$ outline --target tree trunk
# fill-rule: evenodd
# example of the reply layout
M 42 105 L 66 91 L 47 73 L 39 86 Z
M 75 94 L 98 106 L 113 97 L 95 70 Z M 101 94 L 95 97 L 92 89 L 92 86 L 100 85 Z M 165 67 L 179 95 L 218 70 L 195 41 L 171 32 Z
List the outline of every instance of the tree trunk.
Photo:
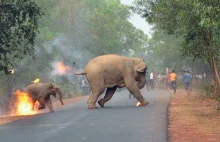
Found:
M 209 33 L 209 37 L 208 38 L 209 42 L 210 50 L 212 61 L 213 68 L 215 72 L 216 78 L 218 82 L 218 85 L 220 85 L 220 79 L 218 69 L 218 65 L 216 63 L 215 57 L 216 57 L 213 45 L 212 44 L 212 37 L 211 33 Z
M 220 111 L 220 101 L 218 101 L 217 108 L 216 106 L 217 111 Z
M 212 88 L 213 91 L 212 91 L 215 96 L 217 96 L 217 91 L 216 84 L 217 86 L 215 78 L 215 73 L 213 63 L 212 56 L 210 60 L 212 61 L 210 61 L 211 63 L 211 74 L 212 78 L 211 82 Z
M 209 37 L 208 37 L 210 49 L 212 65 L 212 69 L 215 74 L 215 76 L 213 73 L 213 76 L 215 80 L 215 81 L 213 85 L 214 89 L 214 92 L 217 97 L 218 102 L 217 107 L 216 107 L 219 112 L 220 108 L 220 93 L 218 92 L 220 84 L 220 81 L 218 69 L 218 64 L 217 66 L 216 61 L 215 57 L 216 57 L 213 45 L 212 44 L 212 37 L 211 33 L 209 33 Z
M 212 56 L 213 68 L 215 72 L 216 77 L 218 84 L 219 86 L 220 84 L 220 79 L 218 69 L 218 65 L 216 64 L 215 55 L 214 48 L 212 47 L 211 46 Z

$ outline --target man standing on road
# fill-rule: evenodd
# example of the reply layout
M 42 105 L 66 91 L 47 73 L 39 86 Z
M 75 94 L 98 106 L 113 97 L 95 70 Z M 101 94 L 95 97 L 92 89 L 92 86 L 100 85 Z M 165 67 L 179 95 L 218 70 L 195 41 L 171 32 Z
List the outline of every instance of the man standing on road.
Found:
M 174 91 L 173 93 L 175 94 L 176 92 L 176 81 L 177 77 L 175 71 L 176 70 L 172 70 L 171 74 L 169 76 L 169 80 L 171 84 L 171 86 Z
M 150 80 L 151 88 L 153 91 L 154 87 L 154 75 L 152 71 L 150 74 Z
M 184 83 L 185 90 L 188 95 L 191 90 L 191 79 L 192 79 L 191 75 L 188 70 L 186 71 L 184 71 L 183 79 Z
M 165 73 L 162 73 L 159 84 L 159 89 L 165 89 L 166 87 L 166 80 Z

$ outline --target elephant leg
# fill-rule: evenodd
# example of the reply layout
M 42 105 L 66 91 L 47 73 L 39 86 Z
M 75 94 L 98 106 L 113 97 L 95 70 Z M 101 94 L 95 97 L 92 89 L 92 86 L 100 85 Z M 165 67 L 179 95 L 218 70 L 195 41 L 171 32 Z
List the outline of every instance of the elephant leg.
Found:
M 143 97 L 140 92 L 140 89 L 138 87 L 136 82 L 134 78 L 130 77 L 128 77 L 125 79 L 125 83 L 127 87 L 127 88 L 130 92 L 132 95 L 133 93 L 133 95 L 141 104 L 139 105 L 144 106 L 146 105 L 150 102 L 145 101 Z
M 99 96 L 103 93 L 105 88 L 97 88 L 99 89 L 95 88 L 97 89 L 92 89 L 92 94 L 89 98 L 87 104 L 88 102 L 88 109 L 93 109 L 97 108 L 96 103 L 98 99 Z
M 87 104 L 88 102 L 88 109 L 93 109 L 97 108 L 96 103 L 99 97 L 105 90 L 105 83 L 103 77 L 103 75 L 101 74 L 93 73 L 91 74 L 87 74 L 86 76 L 91 88 L 92 92 L 92 93 L 89 98 Z
M 52 100 L 51 102 L 50 97 L 49 95 L 45 100 L 46 105 L 48 108 L 50 112 L 54 112 L 52 104 Z
M 105 94 L 104 98 L 100 99 L 98 102 L 98 104 L 102 107 L 104 107 L 104 104 L 111 99 L 115 92 L 117 88 L 118 87 L 114 87 L 112 88 L 107 88 L 106 94 Z
M 38 108 L 38 110 L 46 108 L 45 107 L 45 98 L 43 97 L 42 96 L 39 100 L 39 104 L 40 104 Z
M 32 104 L 32 109 L 34 112 L 34 107 L 37 100 L 37 98 L 33 95 L 30 93 L 28 93 Z
M 37 100 L 36 99 L 32 99 L 32 109 L 34 112 L 34 107 Z

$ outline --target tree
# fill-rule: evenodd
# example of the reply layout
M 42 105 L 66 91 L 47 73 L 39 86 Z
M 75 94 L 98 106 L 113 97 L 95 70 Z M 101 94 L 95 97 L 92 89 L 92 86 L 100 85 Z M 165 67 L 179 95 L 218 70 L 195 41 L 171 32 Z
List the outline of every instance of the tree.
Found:
M 119 0 L 110 0 L 106 1 L 100 0 L 93 1 L 89 0 L 67 0 L 63 1 L 45 0 L 39 0 L 35 2 L 41 10 L 44 9 L 44 14 L 38 21 L 38 26 L 39 34 L 36 35 L 35 44 L 34 48 L 36 49 L 33 54 L 35 61 L 28 56 L 21 60 L 12 60 L 17 64 L 14 64 L 15 72 L 13 75 L 15 88 L 22 88 L 38 77 L 45 82 L 52 81 L 56 81 L 62 88 L 66 88 L 64 93 L 68 93 L 78 86 L 82 77 L 75 77 L 66 75 L 62 76 L 53 72 L 55 64 L 59 61 L 63 61 L 67 65 L 71 67 L 73 62 L 76 61 L 76 65 L 79 70 L 83 69 L 88 62 L 94 57 L 104 54 L 118 54 L 127 56 L 129 50 L 135 51 L 136 54 L 130 56 L 138 56 L 143 55 L 138 51 L 147 45 L 148 38 L 142 31 L 138 30 L 127 20 L 131 14 L 128 7 L 121 5 Z
M 15 64 L 15 60 L 24 58 L 24 55 L 33 55 L 34 51 L 34 42 L 36 35 L 38 26 L 38 22 L 39 18 L 43 15 L 42 11 L 38 5 L 32 0 L 1 0 L 0 3 L 0 18 L 1 20 L 0 25 L 0 29 L 1 33 L 0 36 L 0 71 L 4 71 L 7 75 L 10 67 L 11 67 Z
M 199 24 L 200 24 L 202 28 L 206 29 L 207 33 L 206 38 L 209 44 L 208 45 L 210 57 L 211 63 L 217 79 L 218 84 L 220 87 L 220 82 L 219 71 L 217 62 L 219 61 L 220 51 L 220 44 L 219 40 L 220 36 L 220 21 L 219 16 L 220 16 L 219 12 L 220 10 L 219 5 L 220 7 L 220 2 L 216 0 L 212 1 L 198 0 L 195 0 L 194 3 L 194 8 L 196 13 L 201 19 Z
M 220 102 L 220 93 L 218 96 L 218 90 L 220 85 L 219 70 L 218 66 L 219 64 L 220 49 L 219 48 L 220 44 L 218 40 L 219 39 L 220 23 L 219 15 L 220 7 L 220 2 L 217 0 L 210 1 L 202 0 L 187 0 L 183 1 L 175 0 L 164 1 L 158 0 L 151 0 L 145 1 L 145 4 L 141 3 L 141 0 L 138 0 L 134 9 L 144 17 L 145 17 L 148 22 L 155 25 L 155 29 L 160 30 L 164 30 L 168 34 L 184 37 L 182 39 L 181 53 L 186 57 L 191 57 L 194 59 L 201 59 L 208 63 L 210 68 L 212 71 L 212 80 L 214 88 L 215 88 L 213 92 L 217 97 L 217 94 Z

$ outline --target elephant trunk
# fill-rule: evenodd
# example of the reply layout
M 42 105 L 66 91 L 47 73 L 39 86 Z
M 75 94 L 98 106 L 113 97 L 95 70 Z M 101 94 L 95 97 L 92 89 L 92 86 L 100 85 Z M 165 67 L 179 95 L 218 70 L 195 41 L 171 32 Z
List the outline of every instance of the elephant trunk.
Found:
M 145 77 L 141 77 L 138 81 L 137 85 L 139 89 L 141 89 L 145 86 L 146 82 L 146 81 Z
M 62 100 L 62 93 L 59 87 L 58 90 L 59 91 L 57 91 L 59 95 L 59 99 L 62 105 L 64 104 Z

